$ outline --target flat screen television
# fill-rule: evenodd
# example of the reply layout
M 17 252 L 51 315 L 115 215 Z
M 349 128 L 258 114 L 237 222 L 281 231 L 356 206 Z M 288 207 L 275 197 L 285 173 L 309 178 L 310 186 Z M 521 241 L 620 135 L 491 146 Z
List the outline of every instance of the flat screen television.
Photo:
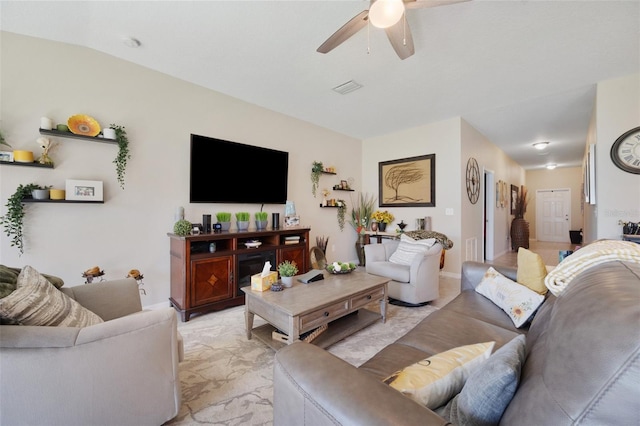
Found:
M 245 203 L 268 204 L 285 204 L 287 199 L 288 179 L 288 152 L 191 134 L 190 161 L 190 203 Z

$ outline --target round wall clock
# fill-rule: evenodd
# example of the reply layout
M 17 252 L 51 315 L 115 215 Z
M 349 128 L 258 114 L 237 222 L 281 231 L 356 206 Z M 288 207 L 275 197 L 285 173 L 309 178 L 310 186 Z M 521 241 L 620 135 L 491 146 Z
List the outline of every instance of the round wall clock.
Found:
M 478 164 L 476 160 L 472 157 L 467 161 L 466 176 L 466 185 L 468 197 L 471 203 L 475 205 L 478 200 L 480 189 L 480 177 Z
M 616 139 L 611 149 L 610 154 L 613 163 L 619 168 L 624 171 L 635 174 L 640 174 L 640 127 L 637 127 L 626 132 Z

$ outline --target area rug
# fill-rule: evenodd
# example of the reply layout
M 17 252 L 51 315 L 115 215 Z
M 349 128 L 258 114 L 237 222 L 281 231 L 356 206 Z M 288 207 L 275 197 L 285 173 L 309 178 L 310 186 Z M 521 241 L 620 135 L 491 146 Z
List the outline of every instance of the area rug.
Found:
M 176 418 L 165 424 L 170 425 L 273 425 L 273 398 L 272 375 L 274 351 L 256 339 L 247 340 L 244 323 L 244 305 L 222 311 L 194 317 L 186 323 L 179 323 L 178 328 L 184 339 L 185 359 L 180 365 L 180 378 L 182 389 L 182 406 Z M 436 309 L 429 305 L 413 308 L 388 305 L 387 323 L 378 322 L 331 346 L 327 350 L 355 366 L 359 366 L 386 345 L 394 341 Z M 263 320 L 256 315 L 254 322 L 254 327 L 264 324 Z M 368 308 L 375 311 L 378 306 L 372 305 Z

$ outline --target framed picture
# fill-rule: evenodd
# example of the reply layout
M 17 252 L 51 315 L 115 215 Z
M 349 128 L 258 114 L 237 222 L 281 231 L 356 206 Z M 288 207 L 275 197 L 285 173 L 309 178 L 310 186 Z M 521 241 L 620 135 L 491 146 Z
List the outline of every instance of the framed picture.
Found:
M 516 203 L 518 195 L 518 188 L 517 186 L 512 184 L 510 187 L 511 189 L 511 212 L 510 210 L 511 215 L 515 215 L 516 213 Z
M 66 200 L 87 201 L 103 201 L 103 181 L 75 180 L 67 179 L 65 187 L 66 193 Z
M 435 154 L 419 156 L 383 162 L 379 162 L 379 207 L 435 207 L 435 175 Z
M 595 158 L 595 144 L 590 144 L 588 154 L 588 184 L 589 204 L 594 205 L 596 204 L 596 181 Z
M 502 207 L 504 207 L 505 208 L 509 206 L 508 201 L 509 193 L 509 189 L 508 185 L 506 181 L 502 181 L 503 188 L 502 189 Z
M 496 192 L 495 196 L 496 204 L 496 208 L 498 208 L 502 207 L 502 193 L 501 195 L 502 186 L 501 181 L 498 181 L 496 184 Z
M 300 226 L 300 217 L 297 215 L 288 215 L 290 216 L 285 216 L 284 223 L 284 228 L 295 228 Z
M 0 161 L 11 162 L 15 161 L 14 160 L 13 152 L 11 151 L 0 151 Z

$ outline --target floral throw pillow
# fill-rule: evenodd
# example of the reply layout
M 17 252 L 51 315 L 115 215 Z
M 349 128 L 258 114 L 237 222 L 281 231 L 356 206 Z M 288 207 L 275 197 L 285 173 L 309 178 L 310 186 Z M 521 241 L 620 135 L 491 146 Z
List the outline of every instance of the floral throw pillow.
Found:
M 518 328 L 525 324 L 529 318 L 533 315 L 545 298 L 544 296 L 533 291 L 527 287 L 511 280 L 501 274 L 491 266 L 486 272 L 480 284 L 476 287 L 475 291 L 484 296 L 490 300 L 508 314 L 514 325 Z

